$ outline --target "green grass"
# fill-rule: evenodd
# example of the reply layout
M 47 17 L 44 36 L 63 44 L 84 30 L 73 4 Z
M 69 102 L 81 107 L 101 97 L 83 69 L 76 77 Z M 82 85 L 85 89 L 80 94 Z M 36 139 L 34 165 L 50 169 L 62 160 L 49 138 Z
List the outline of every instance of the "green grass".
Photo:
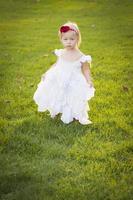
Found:
M 132 11 L 133 5 L 131 0 L 81 0 L 66 1 L 55 0 L 45 0 L 40 1 L 30 0 L 10 0 L 8 1 L 0 0 L 0 38 L 1 42 L 0 61 L 1 66 L 0 69 L 0 102 L 1 114 L 0 123 L 1 127 L 0 140 L 0 200 L 131 200 L 133 195 L 132 156 L 133 147 L 132 142 L 133 117 L 132 112 L 132 86 L 133 74 L 131 59 L 132 46 L 131 42 L 132 36 L 131 29 L 132 21 Z M 91 70 L 96 90 L 95 97 L 89 102 L 90 108 L 89 116 L 94 123 L 88 126 L 84 126 L 75 121 L 68 125 L 62 123 L 59 116 L 53 120 L 48 113 L 37 113 L 37 107 L 33 101 L 33 95 L 40 80 L 41 75 L 56 61 L 56 57 L 50 52 L 54 49 L 62 47 L 58 39 L 57 33 L 59 26 L 69 20 L 78 22 L 82 35 L 82 39 L 81 50 L 86 54 L 90 54 L 93 60 Z

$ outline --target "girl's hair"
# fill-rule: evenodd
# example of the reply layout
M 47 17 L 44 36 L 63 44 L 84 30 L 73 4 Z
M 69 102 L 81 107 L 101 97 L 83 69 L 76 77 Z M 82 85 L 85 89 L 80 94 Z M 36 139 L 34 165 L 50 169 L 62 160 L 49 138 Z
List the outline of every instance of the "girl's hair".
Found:
M 68 26 L 72 29 L 74 29 L 76 33 L 78 38 L 78 43 L 77 41 L 78 48 L 80 46 L 81 42 L 81 34 L 77 24 L 74 22 L 68 21 L 68 22 L 62 25 L 61 27 L 64 26 Z M 59 28 L 58 35 L 61 40 L 61 38 L 62 34 Z

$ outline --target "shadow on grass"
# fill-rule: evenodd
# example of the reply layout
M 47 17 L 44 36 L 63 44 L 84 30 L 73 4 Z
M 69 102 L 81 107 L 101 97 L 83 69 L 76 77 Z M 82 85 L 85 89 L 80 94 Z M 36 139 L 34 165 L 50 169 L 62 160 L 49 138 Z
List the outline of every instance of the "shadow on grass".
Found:
M 86 188 L 80 188 L 75 185 L 71 192 L 71 182 L 76 185 L 78 179 L 80 185 L 82 184 L 84 177 L 82 170 L 86 170 L 87 163 L 90 162 L 91 172 L 95 171 L 95 167 L 93 170 L 93 166 L 101 166 L 100 158 L 94 161 L 87 157 L 87 162 L 85 159 L 85 152 L 89 155 L 85 150 L 89 151 L 89 144 L 92 152 L 97 154 L 97 150 L 100 148 L 102 152 L 106 151 L 106 145 L 101 145 L 106 142 L 111 145 L 112 150 L 114 144 L 123 140 L 127 134 L 125 130 L 117 125 L 116 121 L 109 121 L 92 124 L 88 126 L 84 126 L 75 121 L 67 125 L 62 123 L 59 116 L 52 120 L 46 113 L 35 113 L 35 115 L 30 116 L 18 122 L 14 126 L 14 130 L 7 144 L 4 146 L 0 160 L 2 164 L 1 165 L 0 179 L 1 197 L 2 200 L 8 199 L 13 200 L 27 200 L 34 199 L 47 200 L 58 199 L 58 194 L 61 199 L 73 198 L 82 199 L 82 198 L 87 199 L 85 195 L 87 191 L 95 200 L 96 196 L 91 193 L 91 188 L 88 190 L 87 182 L 83 183 Z M 102 189 L 99 188 L 99 183 L 104 175 L 105 171 L 103 165 L 108 167 L 108 163 L 105 157 L 102 164 L 103 170 L 99 180 L 95 177 L 92 181 L 92 185 L 94 185 L 97 193 L 99 192 L 103 198 L 106 192 L 102 193 Z M 86 177 L 92 176 L 88 170 L 87 171 Z M 101 168 L 96 168 L 98 174 Z M 107 180 L 105 180 L 104 188 Z M 110 191 L 107 186 L 108 193 Z M 80 173 L 82 176 L 78 177 Z M 76 195 L 80 193 L 80 195 Z
M 1 176 L 0 182 L 1 196 L 1 200 L 9 199 L 12 200 L 40 200 L 38 199 L 42 200 L 44 199 L 48 200 L 52 200 L 54 196 L 54 188 L 52 187 L 52 183 L 51 185 L 48 180 L 41 180 L 41 177 L 34 177 L 34 175 L 23 174 L 23 172 L 19 172 L 19 174 L 13 174 Z

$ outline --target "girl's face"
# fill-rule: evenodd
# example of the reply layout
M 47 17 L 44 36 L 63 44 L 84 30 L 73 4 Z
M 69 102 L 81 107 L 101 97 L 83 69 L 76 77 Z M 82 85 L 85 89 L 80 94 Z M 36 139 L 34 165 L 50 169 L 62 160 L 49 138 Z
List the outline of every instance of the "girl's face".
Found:
M 78 38 L 75 32 L 70 30 L 68 32 L 64 33 L 62 33 L 61 40 L 62 43 L 64 47 L 68 49 L 72 49 L 76 47 L 77 46 Z

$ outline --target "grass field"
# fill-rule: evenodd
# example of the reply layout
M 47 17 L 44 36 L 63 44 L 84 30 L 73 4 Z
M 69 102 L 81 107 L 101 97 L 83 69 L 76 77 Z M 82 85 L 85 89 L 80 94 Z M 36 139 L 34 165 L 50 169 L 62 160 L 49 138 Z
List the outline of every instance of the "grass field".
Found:
M 9 1 L 0 0 L 0 40 L 1 46 L 0 57 L 0 104 L 1 114 L 0 123 L 1 127 L 0 140 L 0 200 L 131 200 L 133 193 L 132 173 L 133 167 L 133 160 L 132 156 L 133 146 L 132 140 L 133 118 L 132 112 L 133 70 L 131 53 L 133 44 L 131 44 L 132 34 L 132 14 L 133 5 L 131 0 L 66 0 L 39 0 L 7 0 Z M 77 22 L 80 28 L 82 35 L 81 51 L 92 56 L 93 61 L 91 70 L 96 90 L 95 97 L 89 102 L 90 110 L 89 115 L 94 124 L 86 126 L 81 125 L 76 121 L 67 125 L 61 122 L 59 116 L 55 119 L 51 119 L 48 112 L 42 113 L 37 113 L 37 107 L 33 101 L 33 95 L 40 80 L 41 75 L 56 61 L 56 57 L 51 53 L 54 49 L 63 48 L 59 42 L 57 34 L 59 26 L 69 20 Z

